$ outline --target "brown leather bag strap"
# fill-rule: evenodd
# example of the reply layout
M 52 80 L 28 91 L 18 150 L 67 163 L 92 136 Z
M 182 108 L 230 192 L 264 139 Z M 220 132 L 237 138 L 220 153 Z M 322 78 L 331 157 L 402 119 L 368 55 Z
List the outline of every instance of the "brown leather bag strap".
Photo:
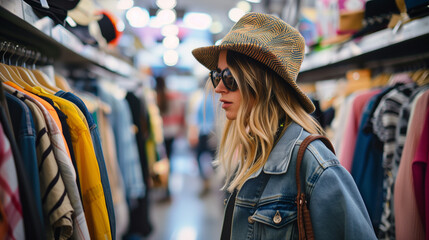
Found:
M 312 228 L 311 219 L 309 211 L 308 211 L 305 193 L 301 193 L 300 172 L 301 165 L 305 151 L 310 143 L 315 140 L 319 139 L 335 154 L 334 148 L 329 140 L 325 137 L 321 135 L 312 134 L 305 138 L 299 147 L 296 165 L 296 173 L 297 195 L 296 201 L 297 205 L 297 220 L 299 235 L 300 240 L 310 239 L 314 239 L 314 234 Z
M 297 157 L 296 168 L 296 179 L 298 194 L 301 192 L 300 176 L 300 172 L 301 164 L 305 151 L 310 143 L 315 140 L 319 139 L 320 140 L 335 154 L 334 148 L 333 147 L 330 141 L 324 136 L 323 135 L 311 134 L 303 140 L 299 148 Z

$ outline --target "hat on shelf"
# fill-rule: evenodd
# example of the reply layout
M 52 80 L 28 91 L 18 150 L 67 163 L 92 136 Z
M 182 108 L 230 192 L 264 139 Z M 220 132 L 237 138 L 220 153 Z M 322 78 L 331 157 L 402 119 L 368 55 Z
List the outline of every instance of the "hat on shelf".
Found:
M 77 6 L 80 0 L 48 0 L 44 1 L 36 0 L 24 0 L 25 2 L 31 6 L 36 14 L 40 16 L 47 16 L 54 20 L 55 24 L 64 24 L 64 21 L 67 16 L 67 11 L 71 10 Z M 44 4 L 47 2 L 47 5 Z
M 100 20 L 102 16 L 96 14 L 97 10 L 93 2 L 93 0 L 80 0 L 79 4 L 74 8 L 72 10 L 68 11 L 68 16 L 72 18 L 76 23 L 80 25 L 85 26 L 89 25 L 92 21 L 96 21 Z
M 203 65 L 211 71 L 217 68 L 219 54 L 222 50 L 226 50 L 238 52 L 258 61 L 270 68 L 286 81 L 292 88 L 295 92 L 305 110 L 310 113 L 315 110 L 313 103 L 305 93 L 300 89 L 296 83 L 296 79 L 304 56 L 304 50 L 305 44 L 304 39 L 297 30 L 279 18 L 272 15 L 259 13 L 247 13 L 230 30 L 219 45 L 197 48 L 192 51 L 195 58 Z
M 371 0 L 366 2 L 365 6 L 364 21 L 364 27 L 353 35 L 353 38 L 361 37 L 362 36 L 387 28 L 388 25 L 391 19 L 393 14 L 399 14 L 400 12 L 394 0 Z
M 101 16 L 101 17 L 98 21 L 99 28 L 101 32 L 101 34 L 105 40 L 109 45 L 117 45 L 121 36 L 122 36 L 122 32 L 119 31 L 117 27 L 118 20 L 117 19 L 113 14 L 108 11 L 104 10 L 103 10 L 99 12 Z

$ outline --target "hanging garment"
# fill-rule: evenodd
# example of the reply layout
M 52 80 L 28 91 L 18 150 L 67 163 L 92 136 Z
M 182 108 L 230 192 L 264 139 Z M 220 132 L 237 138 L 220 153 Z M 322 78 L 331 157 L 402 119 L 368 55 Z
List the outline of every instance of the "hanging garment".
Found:
M 68 117 L 67 122 L 71 129 L 72 139 L 72 143 L 77 163 L 81 186 L 84 210 L 91 238 L 96 239 L 112 239 L 110 228 L 109 217 L 107 210 L 103 188 L 101 181 L 99 168 L 87 123 L 83 114 L 76 106 L 68 101 L 56 96 L 46 93 L 41 87 L 35 87 L 30 90 L 35 94 L 47 97 L 53 100 Z
M 87 223 L 84 215 L 81 197 L 77 182 L 78 181 L 76 172 L 67 153 L 59 130 L 56 124 L 50 114 L 39 101 L 31 96 L 14 89 L 9 86 L 5 86 L 6 90 L 11 92 L 18 97 L 28 99 L 38 106 L 42 112 L 46 121 L 50 138 L 53 144 L 53 149 L 65 186 L 66 190 L 71 202 L 71 204 L 74 210 L 73 216 L 73 239 L 90 239 Z M 40 97 L 39 100 L 44 101 Z
M 341 164 L 347 171 L 351 172 L 354 151 L 355 149 L 358 132 L 361 120 L 362 113 L 364 110 L 364 108 L 370 99 L 375 95 L 381 92 L 380 88 L 375 90 L 371 90 L 360 93 L 356 96 L 352 103 L 352 108 L 345 127 L 345 131 L 343 137 L 343 144 L 342 142 L 339 158 Z
M 380 236 L 387 239 L 395 236 L 393 205 L 392 203 L 393 199 L 393 189 L 398 166 L 394 163 L 393 158 L 396 144 L 395 139 L 396 126 L 397 126 L 399 119 L 399 111 L 403 103 L 407 102 L 409 98 L 417 87 L 416 83 L 408 83 L 410 84 L 401 85 L 395 88 L 383 97 L 375 111 L 372 119 L 373 127 L 373 131 L 376 135 L 383 143 L 383 158 L 382 165 L 384 170 L 383 191 L 384 200 L 383 201 L 383 210 L 381 218 L 380 232 Z
M 112 109 L 109 119 L 113 127 L 113 131 L 115 136 L 116 148 L 117 156 L 120 169 L 123 177 L 126 195 L 128 203 L 131 204 L 132 201 L 144 196 L 145 187 L 143 179 L 136 141 L 135 138 L 135 133 L 132 132 L 131 112 L 128 103 L 123 99 L 119 99 L 109 93 L 100 86 L 98 89 L 98 94 L 102 101 L 110 105 Z
M 3 91 L 3 86 L 4 85 L 0 84 L 0 102 L 2 102 L 3 108 L 0 108 L 0 121 L 4 128 L 3 130 L 6 136 L 9 140 L 10 145 L 14 158 L 19 187 L 19 193 L 21 201 L 22 210 L 24 221 L 25 234 L 25 238 L 30 239 L 46 239 L 44 227 L 38 219 L 37 207 L 34 202 L 32 198 L 33 198 L 29 181 L 25 172 L 22 159 L 20 153 L 16 144 L 14 136 L 12 132 L 11 133 L 12 127 L 10 121 L 9 115 L 5 114 L 9 112 L 7 106 L 6 100 Z
M 10 143 L 3 131 L 3 126 L 0 125 L 0 194 L 0 199 L 1 203 L 5 210 L 5 215 L 7 219 L 8 227 L 7 238 L 14 239 L 25 239 L 24 228 L 24 223 L 22 215 L 22 209 L 18 187 L 18 182 L 14 159 L 12 152 Z
M 67 144 L 67 146 L 72 146 L 72 142 L 71 137 L 70 128 L 67 123 L 67 115 L 64 114 L 55 104 L 51 99 L 43 96 L 38 96 L 38 98 L 42 99 L 51 105 L 55 110 L 60 120 L 63 130 L 63 136 Z M 70 148 L 69 151 L 71 160 L 74 168 L 72 170 L 73 173 L 72 176 L 76 175 L 75 179 L 79 194 L 77 194 L 81 197 L 77 200 L 81 201 L 82 198 L 81 193 L 79 175 L 77 171 L 76 172 L 77 167 L 76 158 L 75 160 L 74 152 L 73 148 Z M 56 132 L 55 131 L 55 126 L 52 126 L 52 131 Z M 44 119 L 49 118 L 47 115 Z
M 49 224 L 50 228 L 47 229 L 47 235 L 49 239 L 53 239 L 57 237 L 64 239 L 70 238 L 72 236 L 73 228 L 72 217 L 73 209 L 66 191 L 63 179 L 60 173 L 56 158 L 55 159 L 54 150 L 55 147 L 50 138 L 48 128 L 42 112 L 35 104 L 24 98 L 20 98 L 21 101 L 26 101 L 25 103 L 31 111 L 34 118 L 36 133 L 37 131 L 36 147 L 38 164 L 38 168 L 40 173 L 40 184 L 42 196 L 42 201 L 45 219 L 49 219 Z
M 125 234 L 129 225 L 129 214 L 128 205 L 126 201 L 124 184 L 122 180 L 123 178 L 119 167 L 117 158 L 115 137 L 113 132 L 113 128 L 109 120 L 109 114 L 111 114 L 111 107 L 99 100 L 99 107 L 97 114 L 98 126 L 100 130 L 101 143 L 105 154 L 106 168 L 108 173 L 114 206 L 116 227 L 116 238 L 121 239 Z
M 418 210 L 416 202 L 412 180 L 412 163 L 421 135 L 426 112 L 420 109 L 428 109 L 429 91 L 426 91 L 414 100 L 414 105 L 411 112 L 406 139 L 397 175 L 394 191 L 394 206 L 396 234 L 396 239 L 400 240 L 405 239 L 413 239 L 417 240 L 425 238 L 424 228 L 419 216 Z
M 38 219 L 44 225 L 40 188 L 39 174 L 37 161 L 36 146 L 36 133 L 32 114 L 27 105 L 17 98 L 5 92 L 5 94 L 8 104 L 9 112 L 12 122 L 13 129 L 17 145 L 20 151 L 28 179 L 30 180 L 32 194 L 39 214 Z
M 107 210 L 108 212 L 112 239 L 116 239 L 116 233 L 115 226 L 116 228 L 114 210 L 110 187 L 104 158 L 101 144 L 100 139 L 100 135 L 97 126 L 87 108 L 82 100 L 78 97 L 72 93 L 60 90 L 55 95 L 67 100 L 75 104 L 85 116 L 90 132 L 100 172 L 101 181 L 105 197 Z
M 139 153 L 139 158 L 141 165 L 141 170 L 143 174 L 143 177 L 146 188 L 145 191 L 145 196 L 138 199 L 138 206 L 135 207 L 135 209 L 130 209 L 130 227 L 128 233 L 130 234 L 135 233 L 139 233 L 143 236 L 147 236 L 151 233 L 152 229 L 152 225 L 149 218 L 149 211 L 150 207 L 149 196 L 149 186 L 150 182 L 149 167 L 146 155 L 146 146 L 145 142 L 147 138 L 147 129 L 144 129 L 142 124 L 147 122 L 146 118 L 147 118 L 146 114 L 147 110 L 139 98 L 132 92 L 127 92 L 126 99 L 130 107 L 133 120 L 133 124 L 137 127 L 137 131 L 135 135 Z
M 414 191 L 419 215 L 425 229 L 426 239 L 429 238 L 428 234 L 429 228 L 429 147 L 429 108 L 427 108 L 425 118 L 423 129 L 412 165 L 412 171 Z
M 373 225 L 374 229 L 378 229 L 380 221 L 382 209 L 382 202 L 383 198 L 382 193 L 383 173 L 382 164 L 382 144 L 372 131 L 372 127 L 368 127 L 374 109 L 384 93 L 389 91 L 389 88 L 381 93 L 372 97 L 369 101 L 362 115 L 359 131 L 357 135 L 356 146 L 354 152 L 351 173 L 362 197 Z

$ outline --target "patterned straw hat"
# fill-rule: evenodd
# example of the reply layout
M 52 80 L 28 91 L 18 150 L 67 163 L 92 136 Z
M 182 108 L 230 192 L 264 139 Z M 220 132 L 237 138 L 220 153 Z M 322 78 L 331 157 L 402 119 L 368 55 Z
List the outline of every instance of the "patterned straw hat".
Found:
M 298 31 L 277 17 L 271 15 L 258 13 L 248 13 L 237 22 L 223 39 L 220 45 L 197 48 L 192 51 L 195 58 L 202 64 L 210 70 L 217 69 L 218 57 L 221 50 L 229 50 L 239 52 L 260 62 L 272 69 L 284 79 L 296 92 L 301 104 L 308 113 L 314 112 L 315 108 L 312 102 L 302 91 L 296 84 L 296 80 L 304 55 L 304 47 L 305 43 L 303 38 Z

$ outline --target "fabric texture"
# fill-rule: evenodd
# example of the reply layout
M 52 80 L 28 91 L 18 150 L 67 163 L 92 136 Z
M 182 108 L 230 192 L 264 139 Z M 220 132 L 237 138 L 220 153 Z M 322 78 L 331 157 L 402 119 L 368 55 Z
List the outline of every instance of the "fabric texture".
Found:
M 352 108 L 345 127 L 343 138 L 343 143 L 341 144 L 341 148 L 339 158 L 340 162 L 344 168 L 350 172 L 352 167 L 353 157 L 354 152 L 361 119 L 362 113 L 366 105 L 372 96 L 377 94 L 382 90 L 376 89 L 378 90 L 371 90 L 360 93 L 355 97 L 352 103 Z
M 405 143 L 401 159 L 394 188 L 394 205 L 395 217 L 396 239 L 400 240 L 405 239 L 413 239 L 417 240 L 425 238 L 424 227 L 419 216 L 412 180 L 412 164 L 421 135 L 425 118 L 426 110 L 428 107 L 429 91 L 427 91 L 414 100 L 414 106 L 411 111 L 406 140 Z M 420 110 L 425 108 L 425 111 Z
M 84 214 L 83 209 L 76 170 L 72 164 L 63 141 L 61 133 L 56 123 L 49 113 L 39 101 L 31 96 L 24 93 L 26 91 L 21 92 L 16 89 L 12 89 L 6 86 L 6 90 L 11 91 L 16 96 L 25 99 L 27 99 L 37 105 L 42 112 L 47 125 L 49 134 L 52 144 L 55 157 L 69 198 L 74 211 L 72 216 L 73 222 L 73 239 L 90 239 L 88 228 Z M 45 100 L 50 104 L 54 103 L 49 99 Z M 62 129 L 65 133 L 65 128 Z M 40 97 L 44 99 L 46 97 Z
M 8 103 L 9 112 L 11 119 L 16 142 L 22 156 L 23 161 L 26 173 L 30 181 L 32 191 L 39 215 L 39 220 L 43 224 L 44 221 L 43 216 L 40 188 L 39 175 L 36 150 L 36 133 L 32 114 L 29 108 L 22 101 L 8 93 L 4 92 Z
M 373 127 L 373 131 L 383 143 L 383 161 L 382 163 L 384 171 L 383 190 L 384 199 L 382 217 L 381 215 L 380 235 L 387 238 L 392 237 L 395 235 L 393 207 L 393 191 L 398 165 L 393 160 L 396 144 L 395 137 L 396 129 L 399 119 L 399 112 L 403 103 L 407 102 L 413 91 L 418 86 L 414 83 L 408 83 L 410 84 L 401 85 L 386 94 L 381 100 L 375 111 L 372 119 Z
M 305 44 L 304 39 L 297 30 L 277 17 L 268 14 L 256 13 L 247 13 L 236 23 L 222 40 L 221 44 L 216 46 L 203 47 L 192 50 L 192 53 L 199 62 L 210 70 L 216 70 L 220 51 L 225 50 L 235 51 L 246 55 L 262 63 L 270 68 L 285 80 L 295 91 L 301 103 L 306 111 L 310 113 L 315 110 L 313 103 L 305 93 L 303 93 L 296 83 L 296 79 L 304 56 L 304 52 Z
M 429 147 L 429 108 L 427 108 L 425 118 L 424 125 L 420 140 L 413 160 L 412 167 L 412 171 L 414 191 L 417 204 L 418 210 L 419 215 L 425 229 L 425 233 L 427 234 L 429 227 Z M 426 240 L 428 237 L 426 235 Z
M 22 214 L 22 209 L 18 187 L 18 182 L 14 159 L 11 148 L 10 143 L 8 139 L 5 135 L 3 130 L 3 126 L 0 125 L 0 199 L 1 203 L 4 208 L 8 226 L 6 237 L 12 239 L 25 239 L 24 230 L 24 223 Z
M 41 87 L 37 87 L 30 89 L 33 93 L 50 98 L 59 106 L 60 110 L 64 112 L 68 117 L 67 122 L 71 130 L 72 138 L 72 143 L 77 163 L 81 186 L 83 206 L 88 227 L 91 239 L 106 239 L 104 238 L 111 239 L 111 234 L 108 214 L 97 161 L 88 127 L 83 115 L 74 104 L 57 96 L 46 93 Z
M 100 172 L 100 175 L 106 202 L 106 205 L 109 216 L 109 220 L 111 228 L 111 234 L 113 239 L 117 238 L 116 237 L 115 220 L 115 216 L 112 197 L 105 161 L 103 152 L 100 140 L 100 136 L 98 128 L 91 114 L 82 100 L 77 96 L 70 92 L 66 92 L 62 91 L 57 92 L 56 95 L 70 101 L 76 105 L 84 115 L 88 124 L 96 156 Z

